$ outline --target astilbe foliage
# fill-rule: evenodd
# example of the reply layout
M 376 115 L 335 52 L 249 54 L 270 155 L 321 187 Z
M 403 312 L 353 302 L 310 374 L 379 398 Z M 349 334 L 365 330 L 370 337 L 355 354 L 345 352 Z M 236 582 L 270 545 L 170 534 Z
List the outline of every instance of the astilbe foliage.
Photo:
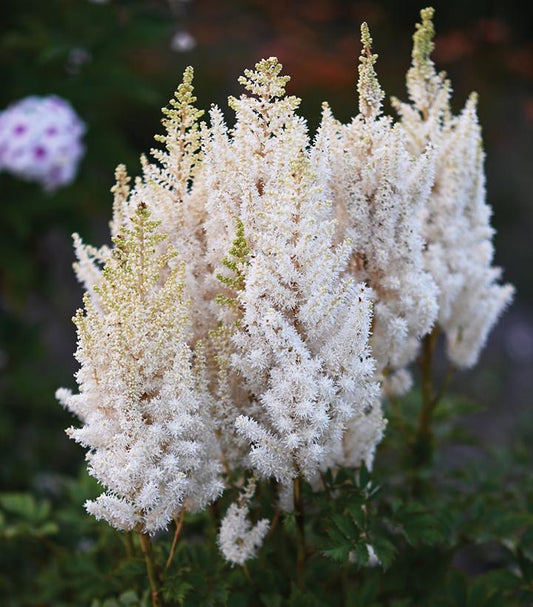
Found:
M 141 159 L 142 175 L 131 182 L 123 165 L 117 167 L 111 230 L 113 247 L 92 248 L 75 235 L 76 273 L 86 287 L 85 310 L 77 312 L 79 395 L 60 389 L 57 398 L 84 423 L 68 434 L 88 449 L 89 472 L 106 488 L 86 509 L 120 529 L 139 531 L 155 606 L 161 602 L 160 578 L 147 537 L 176 521 L 176 534 L 165 569 L 170 566 L 186 512 L 210 508 L 218 523 L 221 503 L 226 507 L 217 540 L 226 561 L 240 565 L 257 555 L 264 537 L 279 538 L 278 518 L 283 515 L 294 546 L 299 592 L 303 592 L 308 554 L 304 501 L 320 504 L 325 494 L 332 524 L 319 551 L 342 561 L 389 566 L 396 554 L 395 529 L 402 529 L 396 506 L 389 506 L 391 523 L 380 524 L 377 511 L 366 506 L 380 492 L 367 478 L 386 427 L 381 398 L 406 392 L 410 384 L 409 365 L 420 355 L 422 374 L 422 406 L 417 429 L 401 426 L 418 470 L 430 461 L 415 451 L 432 443 L 432 413 L 438 402 L 431 383 L 431 359 L 437 325 L 447 334 L 450 359 L 459 366 L 473 365 L 493 323 L 512 295 L 511 287 L 498 285 L 499 270 L 492 268 L 490 214 L 484 198 L 483 154 L 473 98 L 457 118 L 449 110 L 450 85 L 431 63 L 432 12 L 426 8 L 416 32 L 408 89 L 412 105 L 395 103 L 402 117 L 398 124 L 382 113 L 383 92 L 376 75 L 369 28 L 363 23 L 358 85 L 359 113 L 348 125 L 337 121 L 325 103 L 321 126 L 313 140 L 297 111 L 300 99 L 286 94 L 288 79 L 276 57 L 262 60 L 239 80 L 246 91 L 228 100 L 236 121 L 229 129 L 219 108 L 211 108 L 209 125 L 200 122 L 203 112 L 196 108 L 190 67 L 169 106 L 163 110 L 165 134 L 156 137 L 166 148 Z M 180 602 L 185 590 L 176 586 Z

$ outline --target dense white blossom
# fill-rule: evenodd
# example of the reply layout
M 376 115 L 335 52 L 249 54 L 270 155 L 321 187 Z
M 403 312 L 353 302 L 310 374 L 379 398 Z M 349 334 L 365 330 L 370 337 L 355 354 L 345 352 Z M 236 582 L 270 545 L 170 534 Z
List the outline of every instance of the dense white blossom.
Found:
M 257 479 L 274 478 L 283 510 L 294 509 L 294 480 L 303 478 L 318 487 L 322 471 L 340 466 L 371 466 L 386 426 L 381 403 L 382 391 L 400 394 L 410 386 L 409 366 L 419 351 L 419 343 L 438 323 L 447 335 L 450 358 L 459 366 L 472 366 L 494 321 L 511 297 L 512 287 L 498 285 L 499 270 L 492 267 L 490 211 L 485 201 L 483 155 L 473 96 L 457 117 L 449 109 L 450 86 L 431 64 L 431 11 L 423 11 L 407 82 L 412 105 L 395 102 L 402 117 L 400 125 L 381 113 L 383 94 L 376 75 L 368 28 L 362 27 L 363 50 L 359 71 L 359 114 L 346 126 L 334 119 L 326 103 L 317 136 L 311 142 L 306 121 L 295 113 L 300 101 L 284 92 L 288 79 L 276 58 L 264 59 L 240 79 L 247 93 L 230 100 L 236 123 L 229 129 L 219 108 L 211 108 L 209 126 L 200 122 L 203 112 L 195 107 L 191 68 L 187 68 L 175 96 L 163 111 L 164 134 L 155 137 L 165 147 L 141 158 L 141 175 L 131 181 L 123 164 L 117 167 L 110 230 L 114 245 L 94 248 L 75 235 L 76 275 L 85 288 L 85 311 L 76 313 L 79 394 L 58 390 L 59 401 L 82 420 L 82 427 L 69 429 L 70 436 L 87 448 L 89 469 L 106 490 L 86 508 L 115 527 L 153 533 L 185 510 L 201 510 L 248 468 Z M 225 514 L 218 541 L 226 560 L 239 565 L 255 555 L 267 532 L 269 521 L 249 522 L 255 479 Z M 0 138 L 7 120 L 0 114 Z M 0 147 L 0 163 L 8 149 Z
M 70 183 L 75 177 L 79 162 L 84 153 L 84 146 L 81 139 L 86 127 L 66 100 L 56 96 L 41 97 L 29 96 L 11 105 L 0 114 L 0 170 L 5 170 L 20 178 L 38 183 L 47 191 L 53 191 Z
M 216 293 L 210 293 L 203 283 L 207 275 L 203 226 L 205 211 L 205 192 L 200 149 L 200 119 L 204 112 L 195 107 L 196 98 L 193 94 L 193 70 L 189 67 L 184 71 L 183 78 L 168 106 L 162 109 L 163 115 L 162 123 L 165 131 L 164 135 L 156 135 L 155 139 L 164 145 L 164 149 L 151 149 L 152 162 L 144 154 L 141 158 L 142 175 L 131 181 L 125 168 L 122 164 L 116 170 L 116 185 L 111 189 L 114 195 L 113 216 L 110 227 L 113 236 L 124 225 L 128 225 L 131 216 L 138 204 L 149 201 L 153 219 L 161 223 L 170 243 L 178 250 L 185 267 L 185 288 L 187 295 L 194 302 L 190 310 L 194 340 L 206 339 L 208 330 L 211 325 L 210 304 Z
M 253 525 L 249 519 L 249 503 L 255 490 L 255 482 L 251 480 L 240 496 L 237 503 L 231 504 L 222 520 L 218 537 L 218 543 L 225 559 L 233 564 L 243 565 L 248 560 L 254 557 L 262 544 L 270 526 L 268 519 L 262 519 Z
M 281 65 L 272 58 L 258 63 L 255 71 L 247 70 L 241 80 L 249 94 L 230 101 L 236 113 L 236 123 L 230 136 L 226 131 L 217 110 L 212 111 L 214 131 L 206 145 L 205 160 L 209 175 L 208 222 L 207 226 L 210 249 L 219 261 L 230 248 L 235 232 L 235 217 L 241 222 L 249 253 L 235 269 L 242 279 L 229 290 L 239 311 L 238 325 L 231 336 L 236 349 L 230 363 L 239 373 L 253 398 L 251 412 L 239 416 L 236 421 L 237 432 L 250 442 L 249 463 L 261 477 L 274 476 L 278 481 L 287 482 L 300 475 L 310 480 L 324 461 L 341 443 L 346 423 L 370 405 L 378 397 L 378 386 L 373 379 L 374 365 L 368 346 L 371 312 L 368 289 L 345 275 L 350 249 L 349 243 L 334 244 L 335 224 L 330 202 L 325 198 L 329 171 L 314 172 L 309 156 L 306 124 L 294 112 L 300 100 L 285 96 L 284 86 L 288 78 L 280 75 Z M 226 284 L 232 284 L 231 276 L 226 275 Z
M 411 152 L 421 154 L 429 143 L 433 147 L 435 160 L 435 177 L 430 196 L 424 207 L 422 216 L 423 226 L 422 235 L 426 243 L 424 255 L 425 268 L 430 272 L 439 288 L 438 324 L 446 335 L 449 358 L 458 367 L 471 367 L 476 363 L 487 336 L 499 315 L 512 298 L 513 287 L 499 284 L 501 269 L 492 266 L 493 252 L 492 238 L 494 231 L 490 224 L 491 210 L 486 201 L 481 133 L 476 112 L 477 95 L 472 94 L 458 117 L 452 114 L 450 106 L 451 86 L 444 73 L 437 73 L 430 55 L 433 48 L 433 8 L 421 11 L 422 22 L 415 33 L 411 67 L 407 75 L 407 87 L 411 104 L 393 102 L 401 117 L 401 126 L 409 138 Z
M 406 375 L 404 367 L 413 361 L 418 349 L 418 339 L 430 332 L 437 315 L 437 286 L 423 266 L 423 240 L 421 234 L 421 211 L 427 200 L 433 180 L 433 154 L 429 152 L 414 160 L 407 149 L 408 141 L 405 133 L 392 124 L 392 119 L 381 114 L 381 102 L 384 96 L 374 70 L 377 57 L 371 53 L 371 41 L 367 26 L 362 24 L 363 49 L 359 69 L 359 114 L 347 125 L 343 125 L 332 117 L 329 107 L 325 105 L 319 137 L 325 133 L 331 140 L 332 187 L 341 233 L 349 237 L 352 243 L 352 271 L 357 280 L 365 281 L 373 288 L 374 314 L 371 345 L 380 372 L 385 372 L 386 387 L 390 391 L 404 390 L 409 384 L 397 382 L 396 375 Z
M 165 236 L 154 232 L 159 224 L 150 220 L 147 205 L 139 205 L 131 219 L 132 228 L 119 231 L 114 240 L 115 246 L 101 273 L 100 279 L 93 282 L 92 295 L 85 296 L 85 313 L 80 309 L 75 318 L 79 340 L 76 356 L 81 365 L 77 375 L 80 392 L 75 394 L 63 389 L 56 393 L 62 404 L 79 417 L 84 425 L 80 428 L 69 428 L 68 435 L 89 449 L 87 456 L 90 472 L 107 490 L 86 506 L 89 512 L 120 529 L 140 529 L 147 533 L 165 527 L 181 509 L 198 510 L 217 497 L 221 490 L 217 449 L 210 417 L 211 399 L 202 370 L 201 355 L 194 358 L 188 343 L 187 304 L 183 296 L 183 272 L 171 247 L 162 255 L 155 253 Z
M 386 421 L 384 420 L 380 401 L 378 400 L 365 410 L 359 413 L 348 423 L 343 437 L 342 450 L 334 460 L 337 465 L 353 467 L 359 467 L 363 462 L 370 471 L 373 466 L 374 458 L 377 445 L 381 442 L 386 426 Z

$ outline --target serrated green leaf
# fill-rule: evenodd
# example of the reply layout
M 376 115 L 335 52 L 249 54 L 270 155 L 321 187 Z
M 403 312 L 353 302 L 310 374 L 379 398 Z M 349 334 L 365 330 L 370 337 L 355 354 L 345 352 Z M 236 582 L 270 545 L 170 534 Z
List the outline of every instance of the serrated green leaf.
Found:
M 442 542 L 445 538 L 442 527 L 441 521 L 431 512 L 420 505 L 416 504 L 402 505 L 396 512 L 396 518 L 408 543 L 413 546 L 420 544 L 433 545 Z
M 384 537 L 373 537 L 372 540 L 371 545 L 383 569 L 386 570 L 390 567 L 396 556 L 397 550 L 393 543 Z
M 324 555 L 338 562 L 344 562 L 348 561 L 350 552 L 352 551 L 352 546 L 348 543 L 344 543 L 346 544 L 341 544 L 334 547 L 329 548 L 322 551 Z
M 353 553 L 355 559 L 355 563 L 360 567 L 364 566 L 368 563 L 369 559 L 369 553 L 367 545 L 364 543 L 359 543 L 354 546 Z
M 351 518 L 357 527 L 355 527 L 359 529 L 363 529 L 366 527 L 366 523 L 367 515 L 365 511 L 364 504 L 358 503 L 357 501 L 348 506 L 348 511 Z
M 353 517 L 344 516 L 340 514 L 334 514 L 331 516 L 331 520 L 340 532 L 348 539 L 356 542 L 360 534 L 360 530 L 356 523 L 354 522 Z

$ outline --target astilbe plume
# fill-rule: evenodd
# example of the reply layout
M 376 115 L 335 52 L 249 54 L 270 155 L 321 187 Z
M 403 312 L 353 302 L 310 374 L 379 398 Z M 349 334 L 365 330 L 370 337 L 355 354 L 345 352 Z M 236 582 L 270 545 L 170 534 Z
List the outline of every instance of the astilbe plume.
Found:
M 420 341 L 438 324 L 447 335 L 449 356 L 459 366 L 472 366 L 495 319 L 511 297 L 512 287 L 498 285 L 499 270 L 492 267 L 490 213 L 484 197 L 483 156 L 473 97 L 459 116 L 452 116 L 449 106 L 450 86 L 431 61 L 432 12 L 427 8 L 417 32 L 407 85 L 412 105 L 395 102 L 402 118 L 398 125 L 382 113 L 383 92 L 376 77 L 368 27 L 362 26 L 363 49 L 359 69 L 359 113 L 347 126 L 334 119 L 327 104 L 315 139 L 311 142 L 304 119 L 295 114 L 301 100 L 284 92 L 288 80 L 276 58 L 262 60 L 239 80 L 247 92 L 229 100 L 236 122 L 229 130 L 219 108 L 212 107 L 209 126 L 200 122 L 202 111 L 196 108 L 190 67 L 168 108 L 163 109 L 165 134 L 155 137 L 164 147 L 141 159 L 142 175 L 131 181 L 124 166 L 117 167 L 111 232 L 114 245 L 94 249 L 75 236 L 76 274 L 85 287 L 85 311 L 76 313 L 79 394 L 59 389 L 58 398 L 84 425 L 67 433 L 88 449 L 89 469 L 106 491 L 86 507 L 118 528 L 153 533 L 185 510 L 200 510 L 218 497 L 224 484 L 246 487 L 223 519 L 218 541 L 226 560 L 240 564 L 255 555 L 268 530 L 265 518 L 253 526 L 248 518 L 256 483 L 269 479 L 276 483 L 282 509 L 295 509 L 301 541 L 303 534 L 301 479 L 320 486 L 322 472 L 342 466 L 370 466 L 386 425 L 380 402 L 382 392 L 401 393 L 409 387 L 408 368 L 418 353 Z M 297 550 L 300 565 L 306 557 L 302 540 Z
M 407 75 L 407 88 L 411 104 L 402 103 L 393 98 L 393 103 L 400 115 L 402 127 L 409 138 L 410 150 L 417 155 L 423 152 L 429 143 L 433 148 L 435 159 L 435 177 L 430 196 L 423 209 L 422 222 L 422 235 L 425 242 L 424 263 L 439 288 L 438 324 L 446 336 L 449 359 L 457 366 L 467 368 L 475 364 L 489 332 L 503 310 L 511 301 L 514 289 L 511 285 L 497 284 L 502 271 L 492 265 L 494 251 L 492 241 L 494 231 L 490 224 L 491 209 L 486 202 L 485 182 L 481 133 L 476 113 L 477 95 L 472 94 L 458 117 L 452 114 L 450 106 L 451 86 L 444 73 L 437 73 L 430 56 L 433 49 L 433 9 L 428 8 L 421 11 L 422 24 L 418 24 L 413 39 L 412 65 Z
M 379 395 L 378 384 L 373 380 L 374 364 L 368 346 L 371 312 L 368 289 L 345 275 L 350 248 L 347 242 L 334 245 L 335 225 L 330 204 L 324 196 L 328 173 L 314 173 L 311 165 L 306 125 L 294 112 L 300 100 L 285 95 L 286 76 L 280 76 L 281 66 L 274 58 L 257 63 L 255 71 L 247 70 L 241 80 L 249 94 L 229 101 L 236 113 L 236 122 L 230 137 L 222 124 L 217 110 L 213 111 L 214 132 L 206 145 L 205 162 L 210 169 L 208 238 L 211 249 L 219 259 L 230 246 L 237 217 L 242 226 L 250 252 L 239 268 L 243 279 L 229 291 L 236 303 L 238 322 L 231 336 L 235 351 L 230 362 L 253 397 L 250 412 L 237 417 L 237 431 L 250 443 L 249 464 L 260 477 L 273 477 L 281 483 L 288 483 L 297 477 L 312 479 L 326 460 L 340 448 L 346 423 L 360 412 L 373 407 Z M 215 170 L 223 162 L 224 170 Z
M 262 544 L 270 525 L 268 519 L 262 519 L 253 525 L 248 518 L 249 510 L 249 502 L 253 498 L 256 487 L 256 480 L 252 478 L 241 493 L 237 502 L 231 504 L 222 521 L 218 537 L 218 542 L 222 553 L 228 562 L 241 565 L 254 556 L 257 550 Z
M 93 287 L 93 294 L 84 296 L 85 312 L 79 310 L 74 319 L 78 332 L 78 348 L 76 356 L 81 365 L 77 375 L 80 392 L 76 395 L 62 388 L 56 395 L 63 405 L 78 416 L 84 424 L 81 428 L 69 428 L 68 435 L 89 449 L 87 456 L 90 472 L 107 490 L 96 499 L 85 504 L 89 512 L 120 529 L 152 532 L 167 525 L 183 506 L 191 510 L 201 509 L 220 494 L 219 467 L 209 416 L 210 398 L 200 369 L 195 368 L 192 352 L 187 343 L 189 330 L 187 316 L 188 305 L 183 296 L 183 271 L 172 248 L 167 245 L 166 254 L 155 253 L 166 237 L 156 231 L 159 224 L 150 220 L 149 206 L 140 203 L 131 219 L 131 226 L 120 229 L 114 239 L 115 245 Z
M 204 112 L 195 107 L 196 98 L 193 93 L 193 69 L 188 66 L 169 106 L 162 109 L 165 134 L 155 136 L 156 141 L 164 144 L 164 149 L 151 149 L 152 163 L 145 155 L 141 157 L 142 175 L 136 178 L 131 188 L 125 169 L 119 167 L 117 174 L 117 183 L 114 190 L 113 220 L 111 224 L 112 235 L 126 221 L 140 202 L 149 201 L 153 219 L 162 223 L 170 243 L 178 250 L 185 269 L 184 280 L 187 296 L 194 302 L 189 311 L 194 341 L 206 340 L 213 323 L 212 300 L 217 291 L 211 293 L 204 283 L 208 275 L 203 224 L 205 220 L 205 182 L 200 143 L 200 119 Z
M 352 240 L 352 272 L 357 280 L 364 281 L 373 289 L 374 313 L 371 346 L 387 391 L 404 393 L 410 382 L 405 369 L 417 355 L 419 339 L 430 332 L 437 315 L 437 286 L 424 267 L 421 211 L 427 200 L 433 180 L 433 155 L 430 150 L 413 160 L 407 148 L 408 142 L 406 134 L 381 113 L 382 91 L 373 67 L 378 56 L 371 53 L 371 40 L 367 26 L 361 28 L 363 49 L 359 67 L 359 114 L 346 126 L 334 119 L 329 108 L 325 105 L 320 131 L 328 133 L 331 140 L 332 187 L 341 233 Z

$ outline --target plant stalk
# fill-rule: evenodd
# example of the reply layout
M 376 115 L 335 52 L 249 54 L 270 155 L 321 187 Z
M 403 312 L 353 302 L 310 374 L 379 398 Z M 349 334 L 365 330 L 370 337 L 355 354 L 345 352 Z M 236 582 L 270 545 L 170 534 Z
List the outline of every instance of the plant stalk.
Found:
M 435 327 L 432 332 L 423 339 L 423 346 L 422 356 L 419 362 L 421 371 L 422 404 L 418 419 L 418 428 L 415 443 L 415 455 L 418 467 L 427 464 L 432 459 L 433 443 L 432 416 L 436 403 L 434 395 L 433 378 L 433 357 L 437 336 L 437 330 Z
M 134 552 L 132 539 L 130 531 L 125 531 L 123 536 L 125 547 L 127 558 L 129 559 L 133 558 Z
M 148 534 L 138 532 L 141 546 L 144 557 L 151 591 L 152 603 L 152 607 L 164 607 L 164 603 L 159 590 L 160 583 L 158 574 L 153 555 L 152 544 L 151 540 Z
M 174 521 L 176 527 L 171 548 L 165 567 L 165 572 L 167 571 L 171 564 L 173 560 L 181 530 L 184 524 L 186 511 L 183 507 L 180 512 L 179 517 L 174 517 Z
M 298 586 L 302 592 L 305 588 L 305 565 L 307 552 L 306 543 L 304 521 L 304 505 L 301 487 L 301 479 L 298 475 L 293 482 L 293 489 L 294 505 L 296 517 L 297 547 L 297 580 Z

